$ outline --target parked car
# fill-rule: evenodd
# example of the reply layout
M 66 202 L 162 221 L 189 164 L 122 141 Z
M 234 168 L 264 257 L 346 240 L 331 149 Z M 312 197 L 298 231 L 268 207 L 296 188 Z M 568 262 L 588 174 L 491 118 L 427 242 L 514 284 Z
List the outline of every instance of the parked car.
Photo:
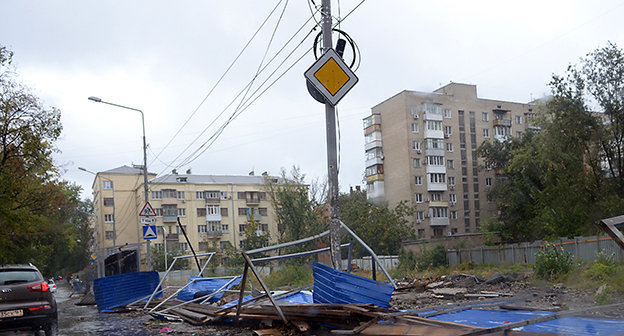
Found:
M 49 279 L 48 281 L 48 285 L 51 293 L 52 291 L 52 293 L 56 292 L 57 286 L 54 280 L 53 279 Z
M 0 265 L 0 330 L 23 330 L 44 331 L 45 335 L 56 335 L 58 323 L 58 314 L 56 301 L 48 283 L 33 264 L 26 265 Z

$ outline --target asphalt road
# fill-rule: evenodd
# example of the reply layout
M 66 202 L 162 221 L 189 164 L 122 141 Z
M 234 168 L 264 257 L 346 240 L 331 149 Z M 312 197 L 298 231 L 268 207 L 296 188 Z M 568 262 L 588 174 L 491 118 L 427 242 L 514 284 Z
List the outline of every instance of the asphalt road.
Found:
M 71 288 L 66 281 L 59 281 L 55 295 L 57 301 L 59 312 L 59 336 L 99 335 L 106 336 L 132 336 L 155 335 L 154 331 L 150 331 L 144 327 L 143 323 L 149 319 L 148 314 L 127 314 L 99 313 L 95 305 L 87 306 L 79 306 L 75 304 L 81 300 L 82 295 L 73 294 L 70 298 Z M 19 335 L 30 336 L 35 334 L 30 332 L 0 332 L 0 336 L 15 336 Z

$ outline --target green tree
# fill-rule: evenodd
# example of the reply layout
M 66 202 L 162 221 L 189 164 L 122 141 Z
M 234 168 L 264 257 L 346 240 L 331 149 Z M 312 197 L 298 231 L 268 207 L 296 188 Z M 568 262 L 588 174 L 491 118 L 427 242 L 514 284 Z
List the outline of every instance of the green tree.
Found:
M 299 168 L 293 167 L 289 174 L 282 168 L 281 177 L 277 180 L 271 180 L 270 176 L 265 179 L 265 184 L 268 198 L 272 205 L 275 212 L 278 225 L 279 237 L 279 242 L 286 242 L 305 238 L 320 233 L 328 228 L 328 221 L 323 207 L 317 200 L 309 197 L 308 185 L 305 184 L 305 175 L 300 172 Z M 315 246 L 313 241 L 311 243 L 289 249 L 289 251 L 296 251 L 308 249 Z
M 401 250 L 403 240 L 414 239 L 414 230 L 408 223 L 407 218 L 413 217 L 414 212 L 412 207 L 407 206 L 405 203 L 401 203 L 394 209 L 373 204 L 367 201 L 366 193 L 362 191 L 354 191 L 353 193 L 340 195 L 339 200 L 340 216 L 342 221 L 373 249 L 377 255 L 397 255 Z M 354 244 L 354 256 L 359 257 L 369 254 L 358 244 Z M 348 241 L 350 237 L 344 236 L 343 243 Z
M 242 241 L 243 249 L 247 251 L 267 246 L 269 242 L 270 236 L 268 231 L 261 230 L 260 225 L 261 225 L 257 220 L 256 221 L 250 213 L 248 216 L 247 223 L 245 226 L 245 240 Z M 254 255 L 255 258 L 261 255 Z
M 58 171 L 53 163 L 54 143 L 61 134 L 60 112 L 56 109 L 44 106 L 39 99 L 18 81 L 15 69 L 11 66 L 13 53 L 0 45 L 0 263 L 22 263 L 33 262 L 45 273 L 59 272 L 61 267 L 68 267 L 74 270 L 88 262 L 86 250 L 90 240 L 88 229 L 88 218 L 80 213 L 84 206 L 79 199 L 80 187 L 60 180 Z M 72 261 L 62 265 L 61 261 Z

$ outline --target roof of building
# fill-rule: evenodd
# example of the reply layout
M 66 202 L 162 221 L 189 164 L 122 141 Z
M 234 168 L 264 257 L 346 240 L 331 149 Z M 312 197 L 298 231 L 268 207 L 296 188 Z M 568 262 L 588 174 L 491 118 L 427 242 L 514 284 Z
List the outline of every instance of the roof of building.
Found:
M 143 174 L 143 166 L 141 165 L 133 165 L 132 167 L 125 165 L 122 166 L 101 172 L 99 173 L 106 174 L 126 174 L 128 175 Z M 152 173 L 148 171 L 148 174 L 153 175 L 157 175 L 154 173 Z
M 248 185 L 260 185 L 264 184 L 265 176 L 241 175 L 207 175 L 185 174 L 167 174 L 169 175 L 161 176 L 153 179 L 148 183 L 169 184 L 208 184 L 221 185 L 225 184 Z M 269 178 L 277 180 L 280 178 L 269 175 Z

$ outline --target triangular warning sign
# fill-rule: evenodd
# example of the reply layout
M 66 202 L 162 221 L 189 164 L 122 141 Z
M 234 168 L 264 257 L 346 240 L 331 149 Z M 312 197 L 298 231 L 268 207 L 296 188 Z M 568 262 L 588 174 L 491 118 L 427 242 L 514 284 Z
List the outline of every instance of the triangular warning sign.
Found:
M 146 202 L 144 206 L 139 214 L 139 216 L 156 216 L 156 213 L 153 208 L 149 202 Z
M 145 228 L 144 239 L 152 239 L 157 238 L 157 236 L 153 228 L 153 226 L 149 226 Z

